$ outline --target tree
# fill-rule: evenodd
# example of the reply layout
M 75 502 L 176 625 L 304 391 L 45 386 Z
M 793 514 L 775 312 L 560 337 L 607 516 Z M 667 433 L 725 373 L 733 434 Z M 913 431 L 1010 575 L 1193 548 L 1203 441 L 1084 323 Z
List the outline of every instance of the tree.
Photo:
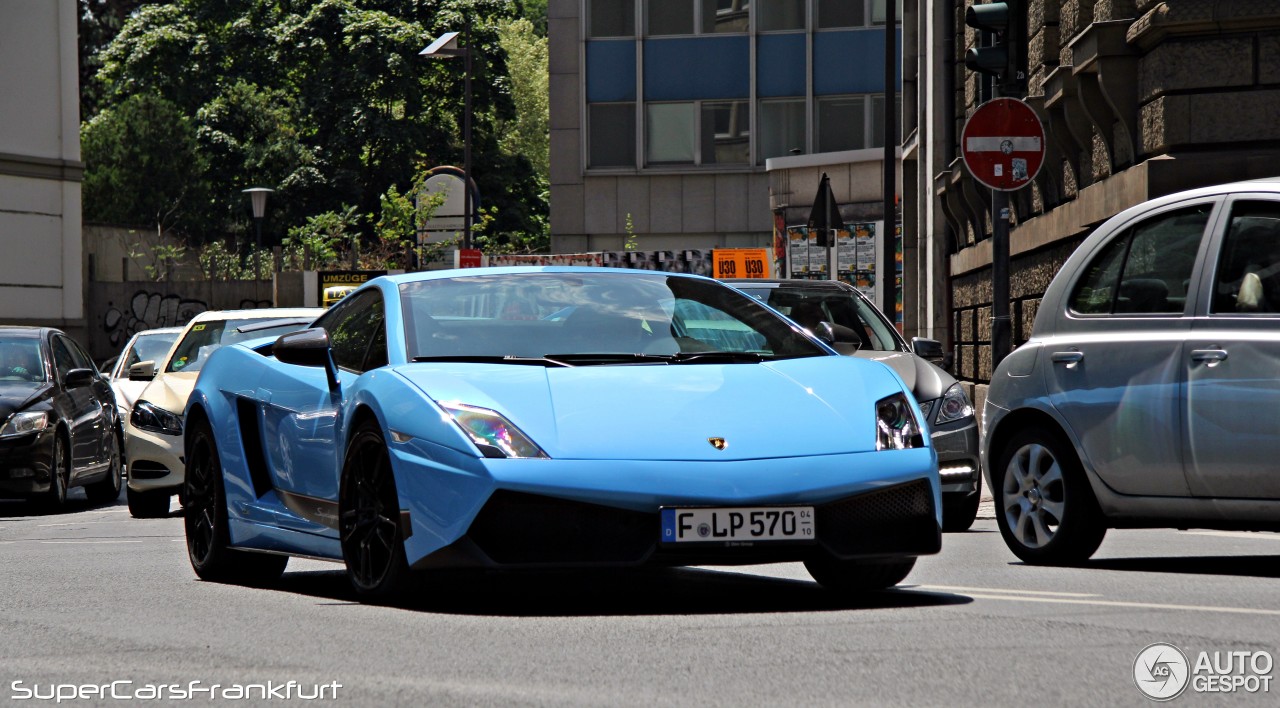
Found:
M 515 108 L 514 129 L 507 133 L 501 142 L 506 153 L 527 156 L 544 187 L 549 181 L 549 79 L 547 38 L 536 35 L 533 24 L 522 18 L 501 24 L 498 29 L 499 42 L 506 55 L 511 84 L 511 92 Z

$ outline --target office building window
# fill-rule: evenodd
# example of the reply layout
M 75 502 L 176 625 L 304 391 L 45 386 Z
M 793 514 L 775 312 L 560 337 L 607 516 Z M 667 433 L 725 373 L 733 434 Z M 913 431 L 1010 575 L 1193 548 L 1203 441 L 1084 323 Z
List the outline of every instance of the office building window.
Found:
M 862 96 L 839 96 L 817 98 L 816 124 L 817 152 L 830 152 L 860 149 L 868 146 L 866 111 L 866 98 Z
M 704 34 L 721 33 L 738 33 L 747 32 L 749 28 L 749 16 L 751 0 L 701 0 L 702 10 L 702 23 L 701 30 Z
M 759 107 L 759 164 L 764 164 L 765 159 L 804 153 L 806 149 L 805 104 L 803 99 L 761 101 Z
M 730 101 L 702 102 L 702 113 L 700 164 L 750 164 L 750 120 L 749 101 L 740 101 Z
M 871 0 L 871 18 L 872 24 L 879 25 L 884 25 L 887 12 L 887 0 Z M 896 22 L 901 22 L 901 0 L 893 0 L 895 8 L 895 16 Z
M 683 103 L 662 103 L 648 104 L 646 108 L 646 160 L 648 164 L 694 164 L 696 144 L 695 135 L 696 104 L 692 102 Z
M 757 25 L 759 31 L 802 30 L 805 26 L 805 0 L 756 0 L 758 7 Z M 854 0 L 860 4 L 861 0 Z
M 871 126 L 870 147 L 884 147 L 884 99 L 883 94 L 873 95 L 870 102 L 871 106 Z M 897 94 L 896 101 L 897 116 L 901 116 L 902 107 L 901 96 Z M 899 135 L 899 140 L 903 137 Z M 901 119 L 898 124 L 901 125 Z
M 647 0 L 647 34 L 655 36 L 666 35 L 688 35 L 694 33 L 694 7 L 695 3 L 691 0 Z
M 863 0 L 817 0 L 817 28 L 822 29 L 850 27 L 860 27 L 866 25 L 865 5 Z M 882 7 L 884 0 L 880 0 Z
M 588 123 L 589 145 L 588 166 L 593 168 L 608 167 L 634 167 L 636 163 L 635 156 L 635 103 L 612 103 L 590 104 L 588 110 Z
M 588 0 L 589 15 L 588 36 L 592 38 L 621 37 L 631 37 L 635 35 L 635 0 Z

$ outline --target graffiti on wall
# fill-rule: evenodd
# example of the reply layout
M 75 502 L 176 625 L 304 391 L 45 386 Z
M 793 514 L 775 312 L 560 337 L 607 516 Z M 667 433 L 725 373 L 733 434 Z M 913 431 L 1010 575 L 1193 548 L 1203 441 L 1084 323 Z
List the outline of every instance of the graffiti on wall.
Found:
M 204 301 L 182 297 L 178 295 L 139 290 L 121 307 L 111 302 L 103 317 L 103 327 L 113 347 L 121 347 L 133 334 L 144 330 L 163 327 L 174 327 L 184 325 L 197 315 L 212 308 Z M 238 309 L 254 309 L 273 306 L 270 300 L 242 299 Z

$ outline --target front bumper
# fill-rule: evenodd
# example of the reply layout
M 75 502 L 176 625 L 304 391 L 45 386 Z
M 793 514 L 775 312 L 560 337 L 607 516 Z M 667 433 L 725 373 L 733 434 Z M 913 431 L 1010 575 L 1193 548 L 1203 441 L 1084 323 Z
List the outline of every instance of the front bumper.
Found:
M 54 428 L 49 428 L 43 431 L 0 441 L 0 497 L 13 497 L 24 498 L 48 492 L 52 478 Z
M 964 496 L 977 491 L 981 473 L 978 426 L 976 419 L 971 419 L 968 424 L 958 428 L 933 431 L 931 440 L 937 452 L 941 490 L 944 495 L 953 495 Z
M 125 433 L 125 457 L 127 461 L 127 485 L 129 489 L 138 492 L 161 490 L 175 492 L 183 485 L 185 466 L 182 455 L 184 441 L 181 435 L 173 436 L 142 430 L 131 425 L 126 417 L 124 425 Z

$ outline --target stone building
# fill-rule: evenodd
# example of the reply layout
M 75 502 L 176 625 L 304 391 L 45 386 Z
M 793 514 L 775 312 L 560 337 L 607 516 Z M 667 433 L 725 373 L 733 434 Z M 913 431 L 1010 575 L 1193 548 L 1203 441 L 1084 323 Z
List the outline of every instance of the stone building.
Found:
M 1028 100 L 1047 129 L 1046 164 L 1031 186 L 1012 194 L 1010 312 L 1015 346 L 1029 337 L 1041 294 L 1066 258 L 1091 230 L 1109 217 L 1147 199 L 1196 186 L 1280 174 L 1280 3 L 1273 0 L 1026 0 Z M 963 54 L 979 40 L 978 33 L 964 25 L 964 11 L 973 0 L 904 0 L 904 188 L 905 238 L 921 250 L 921 275 L 951 281 L 945 294 L 920 297 L 920 320 L 936 324 L 938 338 L 954 342 L 958 377 L 972 384 L 979 401 L 990 375 L 991 289 L 990 194 L 968 175 L 959 157 L 958 137 L 965 119 L 990 95 L 990 82 L 964 68 Z

